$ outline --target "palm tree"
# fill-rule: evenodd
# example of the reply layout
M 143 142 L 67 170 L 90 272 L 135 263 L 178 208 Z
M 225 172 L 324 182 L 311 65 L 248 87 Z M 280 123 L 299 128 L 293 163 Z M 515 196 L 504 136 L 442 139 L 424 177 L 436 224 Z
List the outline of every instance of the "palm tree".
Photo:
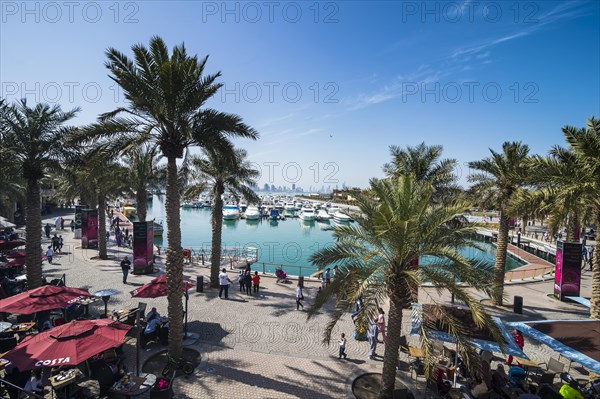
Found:
M 149 186 L 155 186 L 158 163 L 157 149 L 146 145 L 131 149 L 126 155 L 125 162 L 128 168 L 128 179 L 135 194 L 137 206 L 137 214 L 139 221 L 146 221 L 147 213 L 147 196 Z
M 519 142 L 505 142 L 502 147 L 503 151 L 499 153 L 490 149 L 491 157 L 479 161 L 469 162 L 469 168 L 480 172 L 469 174 L 468 181 L 475 183 L 471 188 L 474 197 L 479 198 L 479 203 L 486 207 L 492 207 L 500 212 L 499 228 L 497 242 L 495 272 L 493 282 L 495 296 L 491 298 L 495 305 L 502 305 L 505 270 L 508 243 L 509 223 L 510 214 L 508 213 L 507 206 L 516 192 L 525 183 L 526 164 L 530 147 Z
M 246 159 L 247 154 L 245 150 L 238 149 L 232 152 L 227 152 L 212 150 L 204 150 L 204 158 L 195 158 L 191 162 L 199 174 L 199 179 L 202 187 L 206 186 L 206 181 L 211 188 L 214 203 L 212 209 L 212 231 L 211 254 L 211 287 L 218 288 L 219 284 L 218 276 L 221 264 L 221 251 L 223 203 L 222 196 L 226 191 L 230 191 L 237 198 L 244 197 L 249 203 L 258 202 L 259 198 L 251 188 L 255 184 L 259 174 Z
M 42 285 L 41 211 L 40 180 L 44 178 L 50 170 L 61 170 L 60 160 L 62 156 L 63 141 L 66 134 L 75 129 L 64 125 L 78 113 L 78 108 L 64 113 L 58 105 L 52 107 L 46 104 L 40 103 L 31 109 L 24 98 L 15 104 L 7 107 L 0 113 L 0 146 L 4 162 L 11 162 L 18 168 L 26 183 L 26 264 L 28 288 L 36 288 Z
M 580 194 L 584 203 L 590 205 L 593 224 L 600 226 L 600 119 L 593 117 L 587 120 L 587 127 L 579 129 L 571 126 L 566 126 L 562 130 L 568 146 L 574 153 L 582 173 L 569 182 L 570 176 L 562 176 L 561 181 L 564 185 L 560 192 L 567 192 L 571 191 Z M 594 256 L 592 267 L 592 289 L 590 317 L 594 319 L 600 319 L 600 256 Z M 600 255 L 600 240 L 596 240 L 595 253 Z
M 460 190 L 456 183 L 457 177 L 456 172 L 458 162 L 454 159 L 441 159 L 443 148 L 441 145 L 427 146 L 424 142 L 415 147 L 408 146 L 404 149 L 397 146 L 390 146 L 390 151 L 392 158 L 391 162 L 384 164 L 383 169 L 384 173 L 389 177 L 398 177 L 402 175 L 413 175 L 417 181 L 427 181 L 431 183 L 435 189 L 434 199 L 440 201 L 447 199 L 452 200 Z
M 388 297 L 389 301 L 388 335 L 385 347 L 380 398 L 391 398 L 393 394 L 402 330 L 403 310 L 409 308 L 412 302 L 417 302 L 417 289 L 424 282 L 429 282 L 439 289 L 447 289 L 471 309 L 474 321 L 478 326 L 494 324 L 479 302 L 468 293 L 457 281 L 490 294 L 489 286 L 483 286 L 486 275 L 492 273 L 490 268 L 475 268 L 473 263 L 459 253 L 459 248 L 476 246 L 468 238 L 468 234 L 473 232 L 474 228 L 459 217 L 467 205 L 461 202 L 438 204 L 433 201 L 434 190 L 431 184 L 402 176 L 398 178 L 370 181 L 372 195 L 359 194 L 357 200 L 362 216 L 356 218 L 356 225 L 338 225 L 332 228 L 334 239 L 333 246 L 322 249 L 311 256 L 310 260 L 319 268 L 337 264 L 341 272 L 316 300 L 309 313 L 309 318 L 333 296 L 343 299 L 326 330 L 325 341 L 329 342 L 334 325 L 348 311 L 348 306 L 361 296 L 364 308 L 358 316 L 358 323 L 363 325 L 375 319 L 376 310 Z M 468 364 L 474 367 L 476 354 L 465 334 L 464 320 L 457 320 L 436 306 L 436 310 L 455 335 L 459 351 L 465 355 Z M 422 336 L 428 367 L 432 366 L 432 342 L 426 334 Z M 415 267 L 415 260 L 419 260 L 419 266 Z
M 181 293 L 183 270 L 183 251 L 181 245 L 179 182 L 176 163 L 190 147 L 217 148 L 230 146 L 228 138 L 235 137 L 258 138 L 258 132 L 244 124 L 239 116 L 204 107 L 206 103 L 223 85 L 216 82 L 221 73 L 205 75 L 205 68 L 208 57 L 199 60 L 197 56 L 189 56 L 184 45 L 175 46 L 170 54 L 167 46 L 160 37 L 152 37 L 148 48 L 140 44 L 132 46 L 133 60 L 112 47 L 105 52 L 108 58 L 106 65 L 110 72 L 110 76 L 122 89 L 128 105 L 102 115 L 97 123 L 83 130 L 77 139 L 97 141 L 103 151 L 122 154 L 145 143 L 160 150 L 162 156 L 167 159 L 166 214 L 168 245 L 166 252 L 166 273 L 168 277 L 168 311 L 171 322 L 171 332 L 169 342 L 169 356 L 180 357 L 183 346 L 183 307 Z

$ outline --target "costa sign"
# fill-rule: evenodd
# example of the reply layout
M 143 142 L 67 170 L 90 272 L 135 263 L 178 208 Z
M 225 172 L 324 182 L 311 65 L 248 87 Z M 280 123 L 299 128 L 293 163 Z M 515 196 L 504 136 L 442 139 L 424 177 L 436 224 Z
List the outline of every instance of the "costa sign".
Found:
M 70 363 L 70 357 L 66 357 L 64 358 L 60 358 L 49 360 L 41 360 L 35 363 L 36 368 L 37 367 L 46 366 L 52 366 L 57 365 Z

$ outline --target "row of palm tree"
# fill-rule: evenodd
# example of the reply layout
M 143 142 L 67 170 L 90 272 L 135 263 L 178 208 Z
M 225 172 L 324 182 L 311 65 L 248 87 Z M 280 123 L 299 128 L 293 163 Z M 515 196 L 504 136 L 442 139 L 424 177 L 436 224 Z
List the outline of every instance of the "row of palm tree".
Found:
M 336 244 L 317 253 L 311 259 L 317 266 L 340 265 L 341 274 L 314 305 L 311 315 L 335 292 L 340 306 L 330 327 L 360 295 L 365 304 L 360 323 L 373 319 L 376 308 L 389 299 L 389 338 L 385 353 L 381 397 L 391 397 L 398 358 L 403 310 L 418 299 L 418 288 L 425 280 L 439 289 L 446 289 L 470 307 L 475 324 L 494 326 L 484 309 L 457 282 L 465 283 L 488 294 L 496 304 L 502 304 L 509 220 L 518 214 L 528 217 L 548 217 L 553 226 L 600 222 L 600 122 L 592 117 L 585 129 L 563 128 L 568 149 L 555 148 L 547 158 L 529 156 L 529 147 L 518 142 L 504 143 L 501 153 L 491 150 L 491 157 L 468 164 L 478 172 L 468 176 L 473 185 L 467 193 L 462 193 L 452 172 L 457 161 L 441 158 L 442 146 L 391 147 L 392 161 L 383 167 L 387 178 L 370 182 L 370 188 L 356 197 L 363 214 L 354 226 L 336 226 L 333 230 Z M 140 214 L 145 220 L 146 189 L 160 181 L 166 187 L 168 310 L 172 322 L 169 354 L 175 358 L 181 354 L 183 325 L 181 291 L 183 264 L 179 210 L 181 195 L 210 188 L 217 202 L 226 189 L 251 200 L 257 200 L 250 188 L 258 174 L 247 164 L 245 151 L 234 149 L 232 138 L 258 139 L 258 133 L 236 116 L 206 107 L 207 101 L 221 88 L 220 73 L 205 74 L 207 59 L 189 55 L 183 45 L 174 47 L 171 53 L 161 38 L 153 37 L 148 48 L 140 44 L 132 46 L 133 59 L 113 48 L 106 50 L 108 75 L 123 89 L 127 105 L 101 115 L 96 123 L 78 128 L 66 125 L 78 113 L 78 109 L 66 112 L 40 103 L 31 109 L 24 100 L 13 105 L 0 102 L 0 155 L 11 164 L 4 167 L 10 180 L 22 182 L 26 192 L 27 276 L 31 288 L 41 285 L 41 248 L 40 181 L 49 174 L 60 173 L 65 184 L 61 189 L 66 197 L 77 197 L 97 207 L 102 222 L 108 200 L 129 190 L 139 196 Z M 494 269 L 460 256 L 459 248 L 475 245 L 467 238 L 476 228 L 460 217 L 474 202 L 500 212 L 497 257 Z M 213 217 L 213 244 L 211 264 L 211 284 L 217 284 L 221 247 L 221 206 L 215 202 Z M 469 365 L 474 363 L 474 352 L 464 336 L 465 324 L 442 312 L 439 306 L 437 311 L 456 335 L 457 342 Z M 600 257 L 594 257 L 591 317 L 600 318 Z M 100 257 L 107 257 L 105 236 L 99 231 Z M 422 337 L 426 354 L 432 349 L 425 329 Z M 203 149 L 203 158 L 190 155 L 192 148 Z M 436 260 L 415 267 L 416 261 L 423 258 Z M 158 163 L 161 158 L 167 164 L 159 172 Z M 490 279 L 481 279 L 482 274 L 490 274 Z M 124 169 L 122 159 L 130 166 Z

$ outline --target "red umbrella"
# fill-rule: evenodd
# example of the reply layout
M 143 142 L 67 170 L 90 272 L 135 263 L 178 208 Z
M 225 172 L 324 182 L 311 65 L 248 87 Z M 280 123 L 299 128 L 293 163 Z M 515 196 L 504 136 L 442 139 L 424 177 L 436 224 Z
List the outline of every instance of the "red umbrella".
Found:
M 10 241 L 0 240 L 0 251 L 6 251 L 25 245 L 25 241 L 21 240 L 12 240 Z
M 109 319 L 74 321 L 38 334 L 27 337 L 13 349 L 5 355 L 4 359 L 8 360 L 22 371 L 40 367 L 48 367 L 70 365 L 76 365 L 105 350 L 122 344 L 127 333 L 132 327 Z
M 21 293 L 5 299 L 0 300 L 0 312 L 27 314 L 65 307 L 69 305 L 69 301 L 82 296 L 87 297 L 93 296 L 87 290 L 65 287 L 51 285 L 47 285 Z
M 18 251 L 14 252 L 7 253 L 4 255 L 8 258 L 18 258 L 25 257 L 26 255 L 24 251 Z
M 150 282 L 130 292 L 132 297 L 147 298 L 154 298 L 168 295 L 167 294 L 167 280 L 166 275 L 161 275 Z M 194 286 L 192 282 L 183 280 L 182 289 L 184 293 Z

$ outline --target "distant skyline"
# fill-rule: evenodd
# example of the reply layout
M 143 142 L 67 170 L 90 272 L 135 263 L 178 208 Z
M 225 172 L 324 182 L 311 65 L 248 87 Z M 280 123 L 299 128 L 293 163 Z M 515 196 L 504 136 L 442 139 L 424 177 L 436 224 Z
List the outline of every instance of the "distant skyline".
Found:
M 112 46 L 131 57 L 131 44 L 148 42 L 153 35 L 161 36 L 170 47 L 184 42 L 189 53 L 209 57 L 206 72 L 222 71 L 223 88 L 207 106 L 238 114 L 261 134 L 259 141 L 237 140 L 236 145 L 247 150 L 249 158 L 262 171 L 258 185 L 310 187 L 367 186 L 370 177 L 383 177 L 382 165 L 390 160 L 389 145 L 412 146 L 422 143 L 444 145 L 444 157 L 458 159 L 460 182 L 466 184 L 467 162 L 489 156 L 489 148 L 499 150 L 503 141 L 519 140 L 530 145 L 532 153 L 545 154 L 554 145 L 564 145 L 561 128 L 566 125 L 583 126 L 589 116 L 600 116 L 600 1 L 528 1 L 499 2 L 461 1 L 215 2 L 208 1 L 38 2 L 1 1 L 0 6 L 0 95 L 12 102 L 24 96 L 29 100 L 62 104 L 63 109 L 83 108 L 74 124 L 92 123 L 99 114 L 124 105 L 122 94 L 107 76 L 105 50 Z

